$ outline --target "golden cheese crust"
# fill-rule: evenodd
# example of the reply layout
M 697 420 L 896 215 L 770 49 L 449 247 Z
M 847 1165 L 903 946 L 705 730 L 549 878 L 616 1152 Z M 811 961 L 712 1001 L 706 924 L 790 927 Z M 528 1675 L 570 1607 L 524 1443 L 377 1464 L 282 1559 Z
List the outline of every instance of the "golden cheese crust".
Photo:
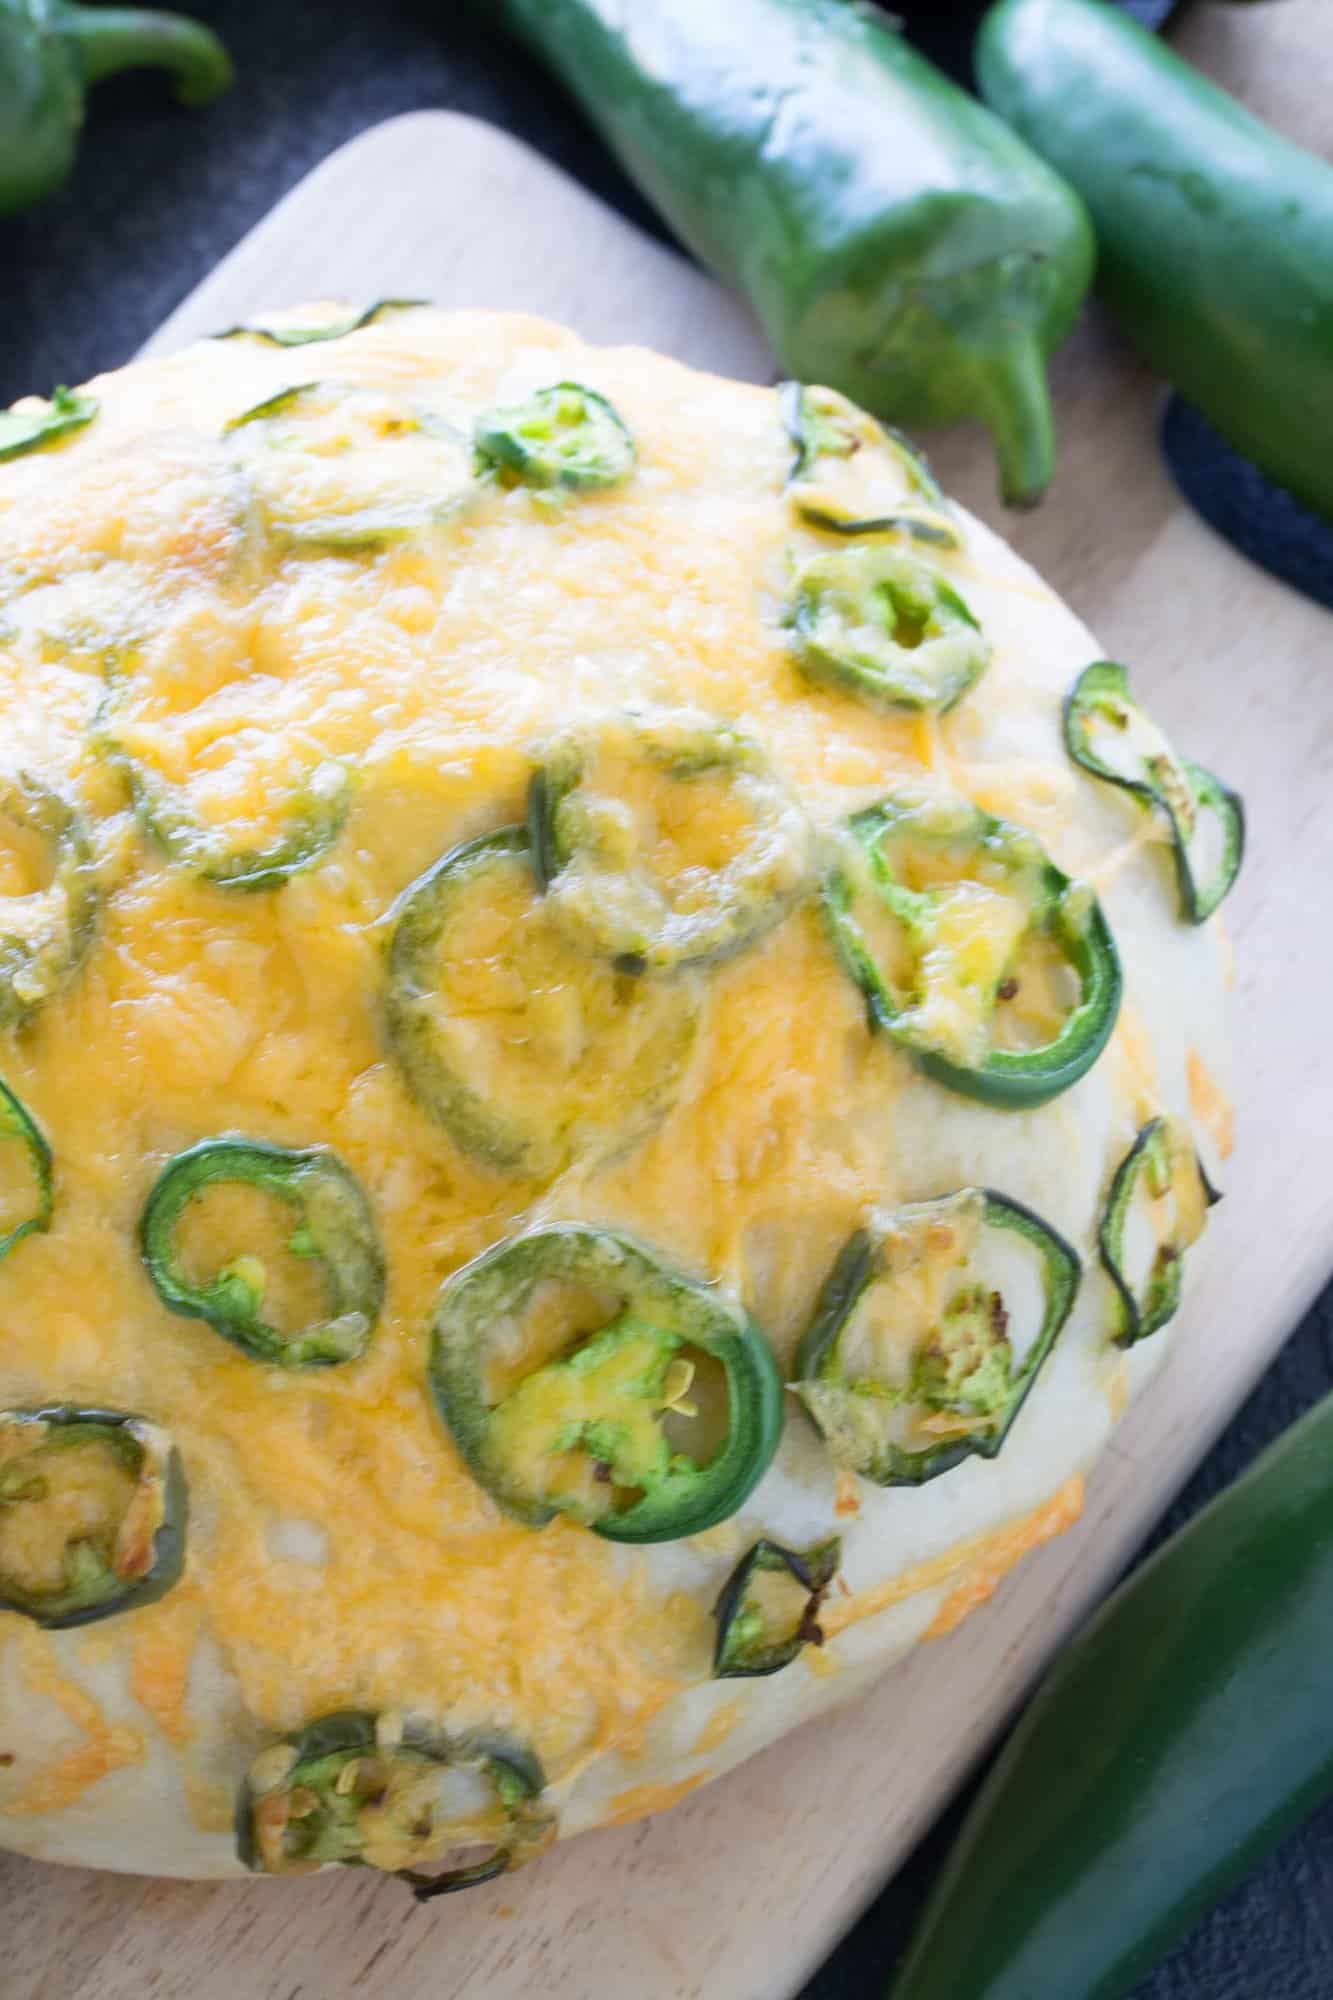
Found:
M 97 380 L 94 422 L 0 468 L 0 780 L 36 779 L 78 809 L 88 828 L 97 913 L 80 961 L 0 1036 L 0 1075 L 46 1135 L 55 1161 L 52 1217 L 0 1260 L 0 1407 L 93 1406 L 140 1412 L 174 1439 L 191 1497 L 184 1575 L 156 1602 L 68 1631 L 0 1611 L 0 1842 L 51 1859 L 206 1877 L 237 1872 L 233 1799 L 255 1753 L 335 1710 L 420 1715 L 452 1731 L 497 1731 L 538 1755 L 562 1834 L 660 1809 L 856 1686 L 918 1640 L 951 1628 L 1029 1547 L 1076 1519 L 1083 1473 L 1171 1337 L 1114 1345 L 1115 1293 L 1097 1264 L 1096 1229 L 1113 1171 L 1147 1119 L 1165 1113 L 1189 1127 L 1211 1171 L 1228 1145 L 1223 951 L 1218 926 L 1181 923 L 1162 829 L 1129 797 L 1075 767 L 1061 742 L 1061 700 L 1098 649 L 1073 614 L 984 526 L 958 516 L 960 546 L 928 552 L 990 641 L 988 670 L 945 715 L 879 707 L 797 671 L 785 611 L 793 562 L 830 546 L 785 490 L 792 450 L 773 392 L 706 376 L 642 350 L 600 350 L 533 318 L 412 309 L 311 347 L 222 339 Z M 1126 994 L 1109 1047 L 1082 1081 L 1038 1108 L 1003 1111 L 945 1088 L 867 1023 L 863 998 L 833 953 L 817 897 L 799 894 L 744 948 L 685 972 L 697 1018 L 654 1115 L 618 1147 L 579 1109 L 570 1145 L 498 1165 L 441 1123 L 410 1088 L 385 1023 L 386 966 L 399 898 L 449 849 L 523 820 L 530 776 L 549 738 L 630 710 L 719 718 L 755 746 L 810 830 L 812 867 L 846 816 L 897 789 L 953 793 L 1036 834 L 1058 867 L 1096 888 L 1119 948 Z M 1002 1450 L 919 1487 L 881 1487 L 840 1471 L 792 1398 L 774 1464 L 733 1517 L 688 1539 L 622 1547 L 567 1517 L 536 1527 L 501 1510 L 446 1433 L 427 1387 L 429 1327 L 442 1282 L 515 1231 L 562 1220 L 619 1229 L 748 1311 L 790 1380 L 797 1344 L 837 1250 L 866 1217 L 975 1184 L 1026 1203 L 1078 1250 L 1085 1274 L 1072 1314 Z M 272 1367 L 161 1302 L 139 1254 L 140 1215 L 166 1161 L 223 1134 L 336 1153 L 366 1195 L 384 1258 L 384 1306 L 360 1357 L 315 1370 Z M 406 466 L 408 500 L 449 476 L 447 440 L 471 435 L 478 413 L 572 378 L 607 398 L 633 438 L 634 464 L 616 483 L 559 492 L 502 477 L 473 502 L 324 543 L 292 528 L 328 513 L 377 517 L 403 500 L 377 402 L 431 412 L 440 453 Z M 714 1604 L 724 1580 L 760 1535 L 801 1549 L 837 1533 L 843 1547 L 816 1645 L 768 1679 L 713 1678 Z M 282 391 L 317 379 L 355 392 L 385 439 L 385 479 L 341 494 L 336 451 L 302 482 L 233 420 Z M 220 878 L 217 856 L 271 853 L 295 807 L 329 786 L 347 791 L 312 864 L 248 889 Z M 510 1109 L 563 1045 L 549 1018 L 535 1059 L 511 1050 L 500 1088 Z M 519 963 L 512 912 L 491 928 L 471 913 L 476 962 Z M 31 855 L 0 848 L 0 902 L 37 893 Z M 183 816 L 153 830 L 155 798 Z

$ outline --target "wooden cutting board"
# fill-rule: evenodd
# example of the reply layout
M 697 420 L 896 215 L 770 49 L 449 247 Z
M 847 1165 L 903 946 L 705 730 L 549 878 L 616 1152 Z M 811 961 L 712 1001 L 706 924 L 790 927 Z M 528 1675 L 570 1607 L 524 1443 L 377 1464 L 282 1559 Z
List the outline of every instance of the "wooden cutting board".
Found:
M 946 486 L 1004 529 L 1133 671 L 1163 723 L 1246 794 L 1252 820 L 1250 861 L 1226 913 L 1236 943 L 1241 1142 L 1210 1242 L 1209 1266 L 1158 1386 L 1126 1422 L 1092 1480 L 1081 1527 L 1023 1564 L 987 1610 L 915 1654 L 854 1707 L 806 1729 L 660 1820 L 576 1840 L 518 1878 L 421 1910 L 398 1884 L 368 1875 L 220 1885 L 156 1882 L 0 1860 L 5 2000 L 529 2000 L 777 2000 L 794 1992 L 911 1844 L 1067 1630 L 1119 1570 L 1333 1268 L 1333 938 L 1333 617 L 1244 563 L 1185 510 L 1154 449 L 1157 388 L 1094 323 L 1079 334 L 1058 364 L 1062 467 L 1050 499 L 1035 517 L 1003 521 L 993 499 L 989 452 L 978 437 L 950 436 L 934 452 Z M 642 340 L 714 369 L 768 380 L 772 361 L 745 313 L 713 286 L 507 137 L 463 117 L 421 112 L 366 133 L 314 172 L 188 299 L 149 346 L 158 353 L 263 307 L 323 295 L 431 294 L 439 303 L 542 310 L 598 341 Z M 1324 0 L 1290 0 L 1271 11 L 1197 7 L 1183 39 L 1191 55 L 1307 141 L 1333 86 L 1333 27 Z

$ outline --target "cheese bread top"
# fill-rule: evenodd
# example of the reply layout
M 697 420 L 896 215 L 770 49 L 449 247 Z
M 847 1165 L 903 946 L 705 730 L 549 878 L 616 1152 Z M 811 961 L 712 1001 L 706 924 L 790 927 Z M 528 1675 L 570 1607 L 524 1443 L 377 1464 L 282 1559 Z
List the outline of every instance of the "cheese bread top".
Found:
M 1170 746 L 1075 617 L 1000 540 L 947 502 L 914 451 L 827 390 L 741 386 L 637 349 L 596 349 L 535 318 L 389 306 L 292 311 L 0 419 L 0 1841 L 61 1860 L 201 1876 L 357 1861 L 412 1874 L 426 1893 L 490 1878 L 564 1833 L 665 1807 L 980 1603 L 1023 1551 L 1076 1518 L 1084 1469 L 1163 1352 L 1229 1140 L 1220 899 L 1239 861 L 1239 804 Z

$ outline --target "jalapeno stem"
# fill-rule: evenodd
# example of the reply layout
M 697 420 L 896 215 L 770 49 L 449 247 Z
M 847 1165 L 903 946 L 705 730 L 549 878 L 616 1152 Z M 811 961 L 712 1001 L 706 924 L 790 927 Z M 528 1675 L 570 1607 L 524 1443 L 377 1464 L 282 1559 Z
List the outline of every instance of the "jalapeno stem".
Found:
M 226 89 L 234 79 L 231 61 L 220 39 L 202 24 L 179 14 L 151 9 L 72 5 L 60 5 L 57 18 L 61 32 L 74 43 L 86 86 L 132 67 L 158 67 L 171 71 L 175 97 L 186 107 L 196 107 L 208 103 Z

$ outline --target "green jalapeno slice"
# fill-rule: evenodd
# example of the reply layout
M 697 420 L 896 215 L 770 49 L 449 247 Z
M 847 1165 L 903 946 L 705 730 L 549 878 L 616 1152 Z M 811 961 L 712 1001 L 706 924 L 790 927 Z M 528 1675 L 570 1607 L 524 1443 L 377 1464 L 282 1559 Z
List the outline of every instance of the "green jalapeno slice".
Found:
M 254 1359 L 288 1369 L 337 1364 L 363 1355 L 380 1313 L 384 1287 L 383 1260 L 369 1204 L 351 1172 L 326 1148 L 296 1149 L 228 1136 L 204 1141 L 167 1162 L 150 1193 L 140 1224 L 140 1253 L 163 1305 L 176 1314 L 201 1319 Z M 218 1265 L 216 1243 L 239 1240 L 241 1248 Z M 281 1318 L 263 1316 L 275 1297 L 283 1309 Z
M 325 1716 L 257 1754 L 243 1782 L 237 1808 L 237 1855 L 248 1870 L 269 1875 L 302 1873 L 330 1865 L 363 1866 L 397 1874 L 422 1901 L 490 1881 L 538 1855 L 556 1837 L 556 1815 L 544 1799 L 545 1777 L 536 1756 L 497 1733 L 470 1731 L 455 1734 L 400 1716 L 345 1711 Z M 462 1849 L 485 1848 L 484 1857 L 429 1874 L 419 1873 Z
M 1031 1210 L 990 1189 L 968 1188 L 940 1198 L 902 1207 L 854 1234 L 834 1264 L 798 1350 L 794 1388 L 840 1466 L 880 1485 L 917 1485 L 949 1471 L 971 1456 L 996 1457 L 1072 1309 L 1082 1270 L 1071 1246 Z
M 841 1541 L 835 1536 L 804 1551 L 792 1551 L 767 1538 L 759 1540 L 740 1561 L 722 1589 L 713 1611 L 717 1627 L 714 1657 L 714 1677 L 759 1677 L 777 1672 L 794 1660 L 806 1644 L 823 1644 L 823 1634 L 818 1622 L 819 1608 L 836 1575 L 841 1559 Z
M 786 489 L 799 513 L 814 525 L 845 536 L 901 532 L 919 540 L 950 549 L 959 548 L 962 539 L 948 512 L 947 503 L 926 462 L 900 433 L 869 415 L 838 392 L 826 387 L 787 381 L 778 389 L 782 419 L 796 450 Z
M 184 1479 L 177 1453 L 166 1431 L 136 1414 L 55 1405 L 0 1411 L 0 1610 L 18 1612 L 51 1629 L 78 1626 L 155 1602 L 177 1581 L 183 1568 L 188 1509 Z
M 470 442 L 442 418 L 383 387 L 321 380 L 286 388 L 228 422 L 223 433 L 234 441 L 267 532 L 297 551 L 355 554 L 380 548 L 455 517 L 477 495 Z
M 339 339 L 372 323 L 384 314 L 419 307 L 429 303 L 422 299 L 384 298 L 361 309 L 354 309 L 321 322 L 304 325 L 276 323 L 262 321 L 242 323 L 220 330 L 210 337 L 220 340 L 248 337 L 279 347 L 293 347 Z
M 889 546 L 872 542 L 810 558 L 798 566 L 785 619 L 793 634 L 797 666 L 807 678 L 831 684 L 876 707 L 941 714 L 955 706 L 980 677 L 989 663 L 991 647 L 965 602 L 936 571 L 916 557 Z
M 645 982 L 579 950 L 560 928 L 534 877 L 527 830 L 512 826 L 465 844 L 444 856 L 399 899 L 390 950 L 384 1015 L 390 1043 L 415 1100 L 468 1152 L 498 1168 L 551 1178 L 574 1158 L 604 1158 L 630 1148 L 667 1115 L 696 1036 L 701 998 L 692 981 Z
M 11 459 L 54 442 L 88 425 L 96 416 L 100 407 L 97 399 L 59 386 L 46 404 L 30 397 L 0 413 L 0 461 Z
M 607 399 L 582 384 L 565 381 L 539 389 L 523 401 L 490 409 L 478 419 L 473 437 L 479 467 L 538 489 L 594 490 L 614 486 L 629 476 L 635 461 L 635 444 L 621 417 Z
M 433 1320 L 430 1375 L 439 1414 L 474 1477 L 510 1514 L 536 1527 L 561 1512 L 615 1541 L 656 1543 L 698 1533 L 735 1513 L 758 1482 L 777 1450 L 782 1424 L 782 1386 L 771 1349 L 748 1316 L 713 1289 L 669 1268 L 644 1246 L 600 1227 L 561 1223 L 505 1240 L 445 1281 Z
M 1182 918 L 1200 925 L 1215 911 L 1237 879 L 1244 855 L 1245 824 L 1243 800 L 1210 772 L 1175 753 L 1164 734 L 1131 695 L 1126 669 L 1113 661 L 1097 661 L 1083 671 L 1067 697 L 1064 717 L 1065 739 L 1071 757 L 1093 775 L 1122 787 L 1165 815 L 1171 832 Z
M 48 1142 L 20 1099 L 0 1080 L 0 1260 L 4 1259 L 27 1235 L 48 1229 L 53 1209 L 53 1160 Z
M 784 918 L 812 880 L 812 837 L 806 817 L 749 737 L 712 717 L 685 710 L 605 718 L 594 727 L 576 727 L 547 743 L 530 789 L 529 819 L 536 865 L 554 915 L 576 944 L 630 972 L 658 972 L 726 958 L 748 947 Z
M 90 843 L 82 815 L 56 792 L 28 774 L 0 775 L 0 1028 L 21 1027 L 74 973 L 88 949 L 96 923 L 98 897 Z
M 1177 1120 L 1159 1116 L 1144 1124 L 1115 1173 L 1098 1233 L 1101 1261 L 1116 1290 L 1116 1343 L 1126 1348 L 1155 1333 L 1173 1317 L 1181 1301 L 1185 1252 L 1203 1232 L 1209 1207 L 1221 1198 L 1209 1183 L 1187 1129 Z
M 1123 981 L 1115 945 L 1094 894 L 1056 868 L 1033 835 L 960 799 L 902 793 L 852 816 L 825 886 L 826 910 L 841 963 L 865 994 L 870 1022 L 908 1052 L 929 1075 L 961 1093 L 1007 1109 L 1041 1104 L 1074 1084 L 1094 1064 L 1114 1029 Z
M 155 848 L 199 879 L 226 891 L 267 892 L 319 863 L 338 840 L 351 807 L 353 785 L 346 766 L 333 758 L 317 757 L 304 777 L 278 798 L 265 797 L 263 821 L 246 837 L 225 822 L 210 824 L 192 809 L 186 789 L 163 778 L 153 766 L 151 735 L 127 715 L 129 682 L 104 705 L 97 735 L 98 747 L 124 778 L 139 826 Z

